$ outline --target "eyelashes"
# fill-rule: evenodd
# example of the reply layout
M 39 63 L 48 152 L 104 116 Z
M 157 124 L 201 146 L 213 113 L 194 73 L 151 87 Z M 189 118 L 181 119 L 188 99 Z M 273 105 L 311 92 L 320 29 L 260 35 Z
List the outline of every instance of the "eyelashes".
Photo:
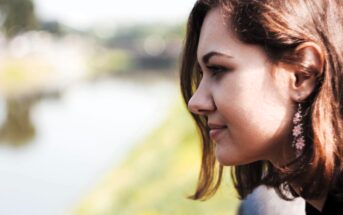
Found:
M 205 65 L 205 69 L 204 67 L 203 69 L 197 61 L 196 68 L 200 75 L 200 77 L 203 77 L 205 71 L 209 73 L 212 76 L 216 76 L 224 73 L 229 72 L 233 70 L 234 69 L 223 66 L 215 64 L 211 64 Z
M 212 75 L 216 75 L 224 73 L 233 70 L 222 66 L 216 65 L 209 65 L 205 67 L 207 68 L 207 69 Z

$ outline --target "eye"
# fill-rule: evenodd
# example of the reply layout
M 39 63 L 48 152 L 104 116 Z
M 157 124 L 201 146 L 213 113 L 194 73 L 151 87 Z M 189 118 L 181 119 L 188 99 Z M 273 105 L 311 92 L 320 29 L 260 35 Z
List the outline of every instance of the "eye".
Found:
M 208 65 L 207 68 L 212 74 L 213 76 L 214 74 L 214 76 L 228 71 L 231 70 L 227 68 L 222 66 L 216 65 Z

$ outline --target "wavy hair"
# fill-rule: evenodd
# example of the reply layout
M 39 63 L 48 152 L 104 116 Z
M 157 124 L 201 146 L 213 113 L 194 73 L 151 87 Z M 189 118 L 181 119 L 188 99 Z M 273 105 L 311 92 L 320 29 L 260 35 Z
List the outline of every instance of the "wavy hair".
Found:
M 180 76 L 180 84 L 184 100 L 187 104 L 200 83 L 201 77 L 199 71 L 200 69 L 196 57 L 201 27 L 205 17 L 211 9 L 219 7 L 223 9 L 226 20 L 230 21 L 232 29 L 240 40 L 245 43 L 259 45 L 265 50 L 272 62 L 289 64 L 306 73 L 317 74 L 315 91 L 302 103 L 305 110 L 304 124 L 307 143 L 303 155 L 285 167 L 279 168 L 274 167 L 269 161 L 257 161 L 249 164 L 232 167 L 231 172 L 235 187 L 242 199 L 254 190 L 253 189 L 262 184 L 276 188 L 283 199 L 291 199 L 284 191 L 290 191 L 294 196 L 298 196 L 290 185 L 294 182 L 302 188 L 298 194 L 305 198 L 312 198 L 325 195 L 326 190 L 322 187 L 328 187 L 331 192 L 342 195 L 339 190 L 343 185 L 342 169 L 343 111 L 343 15 L 341 11 L 343 7 L 343 1 L 337 0 L 294 0 L 290 1 L 278 0 L 197 0 L 190 14 L 187 25 L 187 30 L 182 57 Z M 202 160 L 196 192 L 190 198 L 204 200 L 212 196 L 219 188 L 224 167 L 217 162 L 214 153 L 214 143 L 210 140 L 206 117 L 197 115 L 191 113 L 195 121 L 202 140 Z M 320 47 L 324 57 L 324 65 L 321 71 L 313 71 L 318 70 L 307 63 L 305 58 L 295 52 L 296 47 L 306 42 L 313 42 Z

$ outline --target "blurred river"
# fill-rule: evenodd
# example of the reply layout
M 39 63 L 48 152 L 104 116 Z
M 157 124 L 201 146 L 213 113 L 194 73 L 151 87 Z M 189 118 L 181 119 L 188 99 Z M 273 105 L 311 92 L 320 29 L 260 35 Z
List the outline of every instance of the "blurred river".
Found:
M 56 215 L 67 214 L 83 196 L 87 194 L 108 172 L 118 165 L 132 147 L 138 143 L 163 120 L 178 95 L 175 83 L 166 81 L 149 83 L 142 83 L 126 80 L 113 79 L 87 83 L 83 83 L 70 87 L 57 99 L 43 99 L 34 104 L 31 110 L 31 117 L 35 130 L 35 136 L 31 142 L 20 147 L 16 147 L 6 144 L 0 144 L 0 214 L 7 215 Z M 1 110 L 2 104 L 0 108 L 0 122 L 4 111 Z

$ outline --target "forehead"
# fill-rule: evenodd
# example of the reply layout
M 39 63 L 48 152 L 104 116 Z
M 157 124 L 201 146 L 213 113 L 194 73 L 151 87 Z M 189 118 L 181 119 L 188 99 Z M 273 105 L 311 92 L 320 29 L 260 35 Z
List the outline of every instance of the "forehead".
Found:
M 213 9 L 209 11 L 205 18 L 201 29 L 197 52 L 197 58 L 200 65 L 205 65 L 202 61 L 203 56 L 211 52 L 218 52 L 222 54 L 231 56 L 237 64 L 244 65 L 248 62 L 251 64 L 255 63 L 260 65 L 260 62 L 269 61 L 268 55 L 265 51 L 262 46 L 255 44 L 249 44 L 242 42 L 234 31 L 229 17 L 224 15 L 223 9 L 218 7 Z
M 239 43 L 237 36 L 232 32 L 228 18 L 224 16 L 222 8 L 216 7 L 218 8 L 211 9 L 206 16 L 202 25 L 200 35 L 197 52 L 197 56 L 200 63 L 201 57 L 207 53 L 213 51 L 221 52 L 222 53 L 229 54 L 234 51 L 237 47 L 237 42 Z

